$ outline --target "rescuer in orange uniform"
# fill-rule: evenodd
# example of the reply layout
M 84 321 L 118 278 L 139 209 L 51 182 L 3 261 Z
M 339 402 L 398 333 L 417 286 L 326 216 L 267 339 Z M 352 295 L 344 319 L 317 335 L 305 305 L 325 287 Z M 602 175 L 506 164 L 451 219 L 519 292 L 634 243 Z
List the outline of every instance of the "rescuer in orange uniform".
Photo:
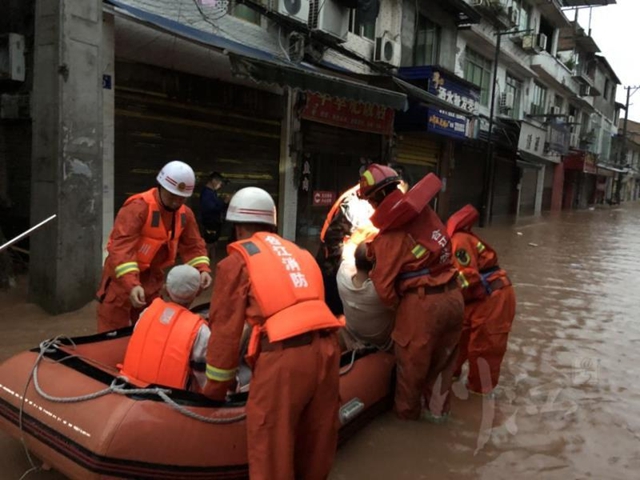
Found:
M 207 288 L 211 283 L 209 259 L 193 213 L 184 203 L 192 195 L 195 183 L 195 175 L 191 167 L 180 161 L 172 161 L 165 165 L 156 178 L 160 186 L 129 197 L 119 211 L 114 223 L 107 248 L 108 256 L 105 262 L 100 287 L 97 293 L 98 303 L 98 333 L 128 326 L 136 322 L 143 308 L 158 296 L 164 280 L 164 269 L 174 265 L 178 254 L 185 263 L 200 270 L 202 289 Z
M 455 375 L 459 377 L 463 363 L 469 359 L 468 389 L 474 393 L 488 394 L 497 386 L 499 378 L 501 363 L 506 352 L 508 337 L 515 314 L 516 300 L 514 290 L 505 271 L 499 267 L 496 251 L 470 230 L 479 217 L 477 210 L 471 205 L 467 205 L 449 218 L 447 225 L 447 231 L 451 238 L 455 264 L 458 269 L 465 303 L 465 317 L 460 344 L 460 353 L 457 361 Z
M 442 421 L 449 412 L 450 393 L 463 317 L 463 300 L 456 281 L 457 272 L 451 262 L 449 239 L 442 222 L 427 203 L 440 191 L 441 183 L 435 175 L 431 174 L 424 178 L 405 194 L 398 187 L 400 178 L 391 168 L 373 163 L 361 176 L 360 194 L 369 201 L 376 210 L 370 220 L 380 231 L 369 247 L 369 254 L 374 257 L 375 264 L 370 277 L 382 301 L 389 306 L 397 306 L 394 329 L 392 333 L 397 363 L 397 380 L 395 398 L 395 412 L 402 419 L 417 419 L 421 416 L 432 421 Z
M 336 332 L 342 325 L 325 304 L 321 271 L 310 253 L 275 234 L 276 212 L 273 200 L 266 191 L 252 186 L 236 192 L 229 205 L 226 220 L 233 223 L 238 240 L 227 247 L 229 256 L 218 263 L 210 308 L 211 335 L 207 351 L 207 383 L 204 394 L 216 400 L 223 400 L 236 375 L 240 337 L 246 321 L 253 328 L 246 359 L 253 365 L 253 376 L 246 410 L 249 470 L 251 480 L 325 479 L 329 475 L 337 444 L 339 396 L 339 348 Z
M 179 265 L 172 268 L 168 273 L 164 289 L 169 299 L 156 298 L 140 316 L 128 345 L 121 373 L 135 383 L 146 385 L 157 384 L 173 388 L 200 391 L 206 383 L 203 367 L 200 371 L 192 370 L 192 364 L 204 366 L 206 359 L 206 350 L 210 334 L 208 323 L 200 316 L 190 311 L 189 307 L 200 291 L 200 274 L 195 268 L 188 265 Z

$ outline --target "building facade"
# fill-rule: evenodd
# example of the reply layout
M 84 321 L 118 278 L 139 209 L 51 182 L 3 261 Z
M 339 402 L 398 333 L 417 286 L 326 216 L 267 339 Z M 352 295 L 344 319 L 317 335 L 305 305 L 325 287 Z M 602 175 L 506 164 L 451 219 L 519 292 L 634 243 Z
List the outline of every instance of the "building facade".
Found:
M 227 194 L 249 185 L 259 185 L 271 193 L 278 202 L 281 234 L 315 250 L 324 218 L 337 195 L 357 182 L 361 170 L 373 161 L 401 165 L 411 183 L 432 170 L 442 176 L 444 187 L 435 204 L 443 218 L 469 202 L 493 217 L 534 214 L 598 202 L 600 177 L 605 178 L 605 199 L 612 188 L 611 137 L 616 131 L 615 89 L 619 81 L 590 36 L 563 6 L 597 5 L 598 1 L 456 0 L 351 2 L 346 0 L 288 2 L 173 0 L 94 0 L 78 1 L 12 0 L 0 4 L 0 54 L 9 58 L 7 71 L 0 72 L 0 206 L 7 237 L 56 212 L 56 223 L 30 237 L 30 298 L 54 313 L 76 308 L 94 296 L 114 216 L 128 195 L 153 186 L 155 174 L 165 162 L 178 158 L 192 165 L 200 179 L 214 169 L 230 178 Z M 197 212 L 197 194 L 191 202 Z

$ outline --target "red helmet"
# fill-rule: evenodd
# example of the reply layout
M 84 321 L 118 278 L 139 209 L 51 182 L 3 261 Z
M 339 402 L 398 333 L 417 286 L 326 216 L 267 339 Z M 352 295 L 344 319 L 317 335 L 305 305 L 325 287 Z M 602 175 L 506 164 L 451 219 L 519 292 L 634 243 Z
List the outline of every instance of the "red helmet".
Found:
M 392 184 L 400 184 L 401 178 L 397 172 L 390 167 L 374 163 L 370 165 L 362 175 L 360 179 L 360 189 L 358 195 L 362 198 L 368 199 L 383 188 Z

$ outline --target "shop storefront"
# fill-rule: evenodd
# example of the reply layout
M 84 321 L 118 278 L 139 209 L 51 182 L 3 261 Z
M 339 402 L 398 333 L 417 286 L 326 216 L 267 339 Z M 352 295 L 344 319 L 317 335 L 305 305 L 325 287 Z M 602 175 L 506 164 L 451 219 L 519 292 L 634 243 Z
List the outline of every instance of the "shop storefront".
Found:
M 574 150 L 564 157 L 563 162 L 565 171 L 563 201 L 563 209 L 577 209 L 584 208 L 595 203 L 596 199 L 597 173 L 596 156 L 589 152 Z
M 454 74 L 439 67 L 401 67 L 399 75 L 420 91 L 410 91 L 410 106 L 407 112 L 398 112 L 395 123 L 396 141 L 393 160 L 403 166 L 414 182 L 430 172 L 435 172 L 441 177 L 445 186 L 437 201 L 437 209 L 441 216 L 446 216 L 452 212 L 451 202 L 453 189 L 459 190 L 464 197 L 467 191 L 452 185 L 457 182 L 461 185 L 468 182 L 476 185 L 481 177 L 459 168 L 456 155 L 456 146 L 475 138 L 477 134 L 477 120 L 475 116 L 478 109 L 479 89 Z
M 231 181 L 222 192 L 231 193 L 248 185 L 262 187 L 278 199 L 278 169 L 280 153 L 281 120 L 283 109 L 282 96 L 268 92 L 139 63 L 117 62 L 118 81 L 115 92 L 115 204 L 117 209 L 131 193 L 143 191 L 153 185 L 159 168 L 168 161 L 179 158 L 194 168 L 202 187 L 206 174 L 214 170 L 222 172 Z M 190 201 L 197 213 L 199 187 Z
M 298 192 L 298 205 L 296 234 L 297 242 L 313 250 L 319 239 L 319 234 L 328 212 L 338 195 L 358 183 L 361 171 L 371 162 L 388 162 L 388 147 L 393 130 L 395 110 L 384 106 L 347 100 L 311 93 L 304 95 L 300 95 L 298 109 L 300 122 L 301 142 L 300 170 L 297 176 Z
M 524 121 L 519 122 L 518 159 L 517 163 L 520 170 L 518 215 L 537 215 L 544 211 L 551 210 L 554 196 L 561 195 L 562 184 L 555 181 L 556 166 L 560 164 L 562 156 L 568 150 L 569 140 L 569 131 L 565 125 L 560 123 L 550 123 L 543 127 Z

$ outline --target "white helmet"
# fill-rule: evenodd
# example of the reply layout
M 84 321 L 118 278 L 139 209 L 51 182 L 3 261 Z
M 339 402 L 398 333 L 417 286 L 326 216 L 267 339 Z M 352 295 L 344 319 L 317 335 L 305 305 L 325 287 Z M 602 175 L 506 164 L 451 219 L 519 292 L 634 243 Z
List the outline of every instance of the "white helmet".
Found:
M 265 190 L 255 187 L 247 187 L 238 191 L 232 198 L 229 204 L 226 216 L 226 221 L 237 223 L 253 223 L 266 224 L 276 226 L 276 208 L 273 198 Z
M 162 168 L 157 177 L 158 183 L 172 194 L 184 197 L 190 197 L 193 193 L 195 185 L 195 174 L 191 167 L 184 162 L 175 160 L 168 163 Z

